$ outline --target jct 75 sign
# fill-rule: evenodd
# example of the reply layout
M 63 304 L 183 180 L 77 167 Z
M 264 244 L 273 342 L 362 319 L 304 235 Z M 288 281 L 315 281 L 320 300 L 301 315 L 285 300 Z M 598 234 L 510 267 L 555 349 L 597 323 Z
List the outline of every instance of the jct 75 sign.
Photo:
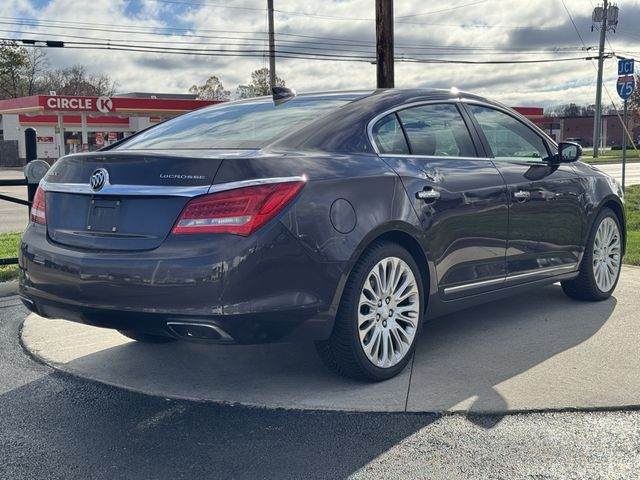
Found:
M 635 84 L 633 75 L 622 76 L 618 77 L 616 88 L 620 97 L 625 100 L 629 98 L 632 94 L 634 90 Z

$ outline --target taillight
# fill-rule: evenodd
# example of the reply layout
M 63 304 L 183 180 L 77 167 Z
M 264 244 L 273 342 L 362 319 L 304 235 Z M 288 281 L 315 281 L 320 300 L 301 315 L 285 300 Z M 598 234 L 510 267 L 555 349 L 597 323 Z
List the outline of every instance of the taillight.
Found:
M 44 190 L 40 187 L 38 187 L 35 194 L 32 204 L 30 216 L 32 222 L 39 224 L 46 225 L 46 195 Z
M 304 181 L 295 181 L 251 186 L 202 196 L 191 200 L 184 209 L 174 227 L 172 233 L 177 234 L 206 233 L 228 233 L 247 236 L 276 216 L 298 193 L 304 187 Z

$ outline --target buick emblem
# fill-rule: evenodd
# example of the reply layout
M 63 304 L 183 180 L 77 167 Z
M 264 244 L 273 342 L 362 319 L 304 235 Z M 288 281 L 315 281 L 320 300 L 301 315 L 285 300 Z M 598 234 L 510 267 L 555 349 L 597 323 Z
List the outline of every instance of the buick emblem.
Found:
M 91 188 L 95 191 L 99 191 L 106 184 L 108 184 L 108 173 L 106 169 L 102 168 L 95 170 L 92 174 L 90 178 L 90 184 Z

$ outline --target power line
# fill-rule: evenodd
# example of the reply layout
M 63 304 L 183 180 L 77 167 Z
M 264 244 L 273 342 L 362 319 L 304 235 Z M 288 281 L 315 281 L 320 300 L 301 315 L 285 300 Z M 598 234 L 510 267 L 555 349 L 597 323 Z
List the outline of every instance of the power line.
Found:
M 70 42 L 65 44 L 65 48 L 78 49 L 109 50 L 154 53 L 205 56 L 218 56 L 259 57 L 265 54 L 263 50 L 206 49 L 157 47 L 115 43 L 107 44 L 100 44 L 96 42 Z M 516 64 L 539 63 L 548 63 L 574 61 L 591 59 L 593 57 L 574 57 L 555 59 L 511 60 L 465 60 L 422 58 L 416 58 L 399 56 L 395 60 L 399 62 L 420 63 L 477 64 Z M 313 60 L 371 62 L 373 57 L 366 56 L 329 54 L 291 51 L 287 50 L 276 50 L 277 57 Z M 11 41 L 15 40 L 8 38 L 0 38 L 0 40 Z M 38 47 L 35 45 L 25 45 L 25 47 Z
M 265 11 L 265 8 L 247 7 L 237 6 L 233 6 L 225 4 L 221 4 L 208 2 L 190 2 L 175 0 L 151 0 L 158 3 L 173 4 L 192 6 L 201 6 L 231 9 L 245 10 L 250 11 Z
M 206 42 L 195 44 L 191 42 L 164 41 L 103 39 L 73 35 L 61 35 L 61 37 L 75 39 L 73 40 L 65 40 L 65 45 L 88 45 L 147 48 L 151 50 L 167 50 L 191 52 L 196 51 L 223 51 L 239 53 L 243 51 L 256 52 L 248 50 L 238 50 L 242 47 L 255 48 L 264 54 L 264 44 L 260 42 L 244 42 L 240 43 L 218 42 Z M 433 46 L 431 47 L 424 47 L 419 51 L 403 51 L 397 56 L 401 58 L 414 56 L 442 56 L 515 55 L 558 55 L 583 52 L 583 49 L 565 48 L 554 50 L 508 51 L 503 51 L 496 49 L 477 49 L 473 47 L 462 50 L 455 48 L 451 49 L 446 46 Z M 340 52 L 362 54 L 366 55 L 355 55 L 361 58 L 372 58 L 374 53 L 373 48 L 365 49 L 347 49 L 328 47 L 288 44 L 280 44 L 278 51 L 282 53 L 328 56 L 344 56 Z M 34 37 L 12 40 L 45 43 L 47 38 L 33 38 L 40 35 L 31 33 Z M 212 46 L 228 47 L 224 49 L 205 49 Z M 14 32 L 10 30 L 0 29 L 0 32 Z M 189 48 L 181 48 L 180 45 L 189 45 Z M 84 42 L 76 40 L 86 40 Z
M 485 3 L 489 0 L 479 0 L 473 2 L 447 8 L 443 9 L 435 10 L 427 12 L 423 12 L 410 15 L 395 16 L 396 19 L 401 18 L 407 18 L 419 16 L 423 16 L 446 12 L 468 7 L 473 6 Z

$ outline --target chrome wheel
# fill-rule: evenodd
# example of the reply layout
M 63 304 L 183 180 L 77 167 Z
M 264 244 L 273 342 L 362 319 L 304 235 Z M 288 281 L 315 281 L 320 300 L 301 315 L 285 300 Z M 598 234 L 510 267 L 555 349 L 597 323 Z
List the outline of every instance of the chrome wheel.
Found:
M 358 329 L 361 347 L 370 362 L 379 368 L 390 368 L 400 362 L 408 353 L 414 341 L 420 315 L 420 296 L 417 281 L 409 265 L 398 257 L 388 257 L 377 263 L 367 275 L 360 295 L 358 307 Z
M 621 242 L 619 229 L 615 221 L 610 217 L 605 217 L 600 224 L 597 231 L 594 239 L 593 252 L 593 272 L 596 284 L 598 288 L 601 292 L 608 292 L 614 285 L 619 275 L 621 258 Z

